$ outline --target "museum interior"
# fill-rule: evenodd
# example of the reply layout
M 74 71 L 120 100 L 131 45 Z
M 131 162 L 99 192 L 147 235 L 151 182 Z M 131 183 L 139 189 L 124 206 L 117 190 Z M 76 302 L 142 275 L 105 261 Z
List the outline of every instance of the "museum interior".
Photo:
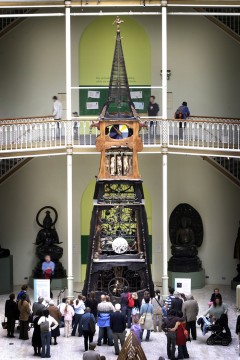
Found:
M 42 264 L 46 255 L 50 255 L 56 267 L 50 283 L 56 305 L 64 297 L 75 298 L 81 293 L 86 296 L 93 290 L 99 299 L 102 294 L 109 294 L 114 303 L 118 302 L 125 286 L 142 297 L 146 288 L 154 298 L 154 290 L 159 289 L 164 298 L 168 295 L 168 287 L 183 288 L 199 302 L 199 316 L 207 311 L 208 303 L 214 288 L 218 286 L 228 307 L 229 326 L 232 333 L 232 342 L 227 346 L 208 346 L 198 327 L 198 340 L 188 344 L 190 358 L 202 359 L 203 350 L 207 358 L 234 359 L 239 356 L 239 341 L 235 330 L 240 304 L 240 247 L 240 124 L 239 92 L 240 74 L 239 68 L 240 50 L 240 1 L 141 0 L 123 1 L 84 0 L 80 1 L 22 1 L 0 1 L 0 199 L 0 319 L 4 322 L 4 307 L 10 293 L 18 293 L 22 285 L 27 284 L 33 304 L 36 279 L 42 279 Z M 7 340 L 5 330 L 0 329 L 0 359 L 32 358 L 31 344 L 18 339 Z M 144 342 L 142 346 L 147 359 L 167 358 L 165 334 L 153 333 L 150 339 L 156 346 Z M 51 354 L 53 359 L 69 355 L 74 359 L 82 355 L 82 340 L 76 341 L 71 337 L 52 349 Z M 118 358 L 110 347 L 101 347 L 99 351 L 109 360 Z M 150 96 L 159 107 L 155 115 L 149 114 L 151 107 Z M 61 104 L 61 116 L 54 113 L 56 101 Z M 186 116 L 177 113 L 185 104 L 189 111 Z

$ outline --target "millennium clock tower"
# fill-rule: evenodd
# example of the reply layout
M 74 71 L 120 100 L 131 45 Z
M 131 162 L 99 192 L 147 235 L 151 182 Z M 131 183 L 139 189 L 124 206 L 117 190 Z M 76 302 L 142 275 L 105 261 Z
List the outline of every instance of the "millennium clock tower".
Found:
M 93 209 L 90 228 L 87 269 L 83 292 L 86 296 L 90 291 L 103 292 L 116 297 L 120 296 L 124 286 L 128 286 L 131 292 L 142 292 L 147 289 L 153 294 L 153 285 L 150 265 L 147 217 L 144 202 L 144 195 L 138 165 L 138 152 L 142 151 L 143 146 L 139 132 L 141 128 L 140 120 L 131 99 L 120 34 L 120 26 L 121 20 L 117 17 L 115 22 L 117 27 L 116 42 L 107 99 L 101 111 L 98 122 L 93 125 L 99 128 L 100 134 L 96 141 L 96 148 L 101 154 L 100 168 L 96 184 L 93 203 Z

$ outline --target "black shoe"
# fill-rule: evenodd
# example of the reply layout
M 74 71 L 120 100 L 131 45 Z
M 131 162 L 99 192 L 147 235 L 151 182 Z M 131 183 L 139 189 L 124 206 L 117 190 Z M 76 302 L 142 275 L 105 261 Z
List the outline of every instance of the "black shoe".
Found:
M 97 346 L 101 346 L 101 342 L 100 344 L 98 341 Z
M 119 355 L 120 354 L 115 352 L 115 355 Z

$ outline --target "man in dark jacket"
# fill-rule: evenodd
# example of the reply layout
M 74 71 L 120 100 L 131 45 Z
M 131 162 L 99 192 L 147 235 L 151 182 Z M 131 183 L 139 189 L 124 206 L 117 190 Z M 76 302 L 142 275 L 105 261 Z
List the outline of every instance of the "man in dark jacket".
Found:
M 110 314 L 110 327 L 113 333 L 114 346 L 115 350 L 115 354 L 118 355 L 119 353 L 119 347 L 118 340 L 120 340 L 121 346 L 122 348 L 125 340 L 126 330 L 126 325 L 125 316 L 120 312 L 121 308 L 121 304 L 116 304 L 115 307 L 115 312 Z
M 84 341 L 85 351 L 88 351 L 89 346 L 90 348 L 90 343 L 92 343 L 94 334 L 91 330 L 90 324 L 91 320 L 94 324 L 95 323 L 95 319 L 93 315 L 92 313 L 91 315 L 91 309 L 87 307 L 85 310 L 85 314 L 82 315 L 80 323 L 80 327 L 82 331 L 84 337 Z
M 171 309 L 168 314 L 167 318 L 163 321 L 162 329 L 166 332 L 167 340 L 167 350 L 168 358 L 171 360 L 175 360 L 176 340 L 176 332 L 172 331 L 169 330 L 173 328 L 174 328 L 177 322 L 180 321 L 180 322 L 184 321 L 184 318 L 181 318 L 177 316 L 175 311 Z
M 7 319 L 7 337 L 14 338 L 15 321 L 18 317 L 19 314 L 16 302 L 14 301 L 15 297 L 15 294 L 13 293 L 9 295 L 9 300 L 6 300 L 5 307 L 5 316 Z
M 175 311 L 177 316 L 181 317 L 182 315 L 182 309 L 183 301 L 184 300 L 180 299 L 180 293 L 176 291 L 173 293 L 174 297 L 171 302 L 171 310 L 174 310 Z

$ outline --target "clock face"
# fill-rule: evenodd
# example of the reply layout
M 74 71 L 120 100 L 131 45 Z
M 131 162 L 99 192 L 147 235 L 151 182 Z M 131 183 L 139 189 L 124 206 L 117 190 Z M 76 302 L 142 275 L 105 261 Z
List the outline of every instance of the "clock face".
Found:
M 128 249 L 128 243 L 124 238 L 120 237 L 116 238 L 112 243 L 112 247 L 115 253 L 120 254 L 125 253 Z
M 112 125 L 107 127 L 108 132 L 107 132 L 110 138 L 115 139 L 123 139 L 127 138 L 132 135 L 132 129 L 130 129 L 127 125 L 123 124 L 124 125 L 117 124 Z

